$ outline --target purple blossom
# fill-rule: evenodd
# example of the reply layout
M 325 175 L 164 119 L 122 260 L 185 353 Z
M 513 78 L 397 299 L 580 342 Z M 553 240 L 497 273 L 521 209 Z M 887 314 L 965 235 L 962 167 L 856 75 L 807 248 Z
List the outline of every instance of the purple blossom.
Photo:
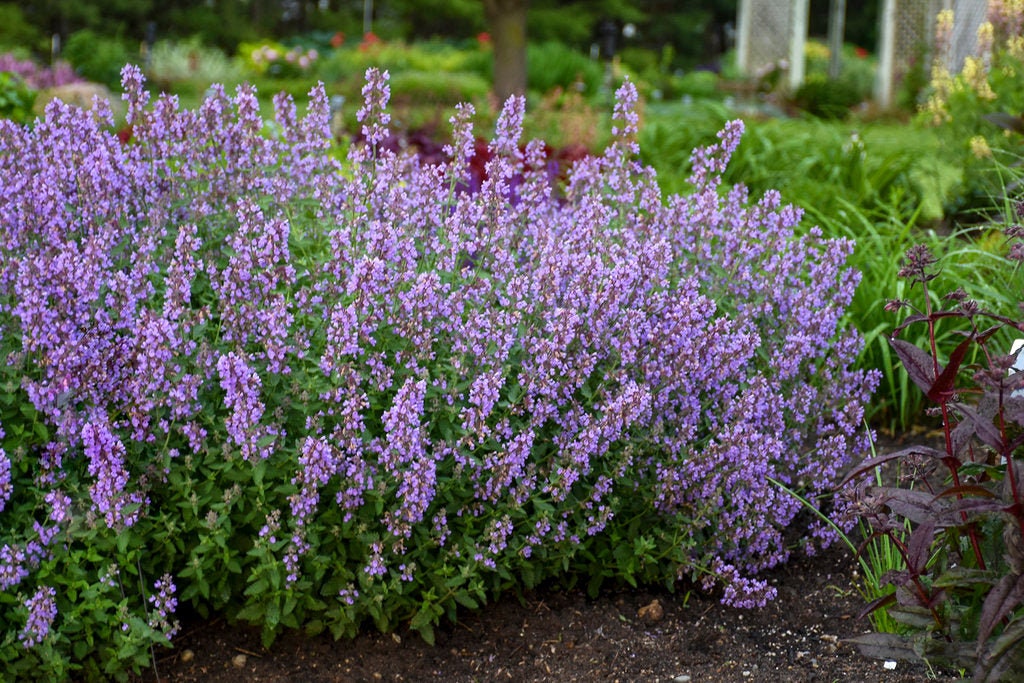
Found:
M 11 462 L 4 450 L 0 447 L 0 512 L 2 512 L 11 496 L 13 489 L 11 466 Z M 3 431 L 0 431 L 1 436 Z
M 398 515 L 400 521 L 407 524 L 417 524 L 423 517 L 433 496 L 436 479 L 436 462 L 429 450 L 429 443 L 422 425 L 426 387 L 426 381 L 409 379 L 396 394 L 392 405 L 383 415 L 383 424 L 386 437 L 382 458 L 385 470 L 394 476 L 398 482 L 397 494 L 400 504 Z
M 370 549 L 370 554 L 369 561 L 363 570 L 370 578 L 382 576 L 388 572 L 382 556 L 382 545 L 379 543 L 372 543 Z
M 714 576 L 723 586 L 723 592 L 722 603 L 733 607 L 748 608 L 762 607 L 769 601 L 775 598 L 777 591 L 765 581 L 748 578 L 739 574 L 735 567 L 716 558 L 711 570 Z M 710 588 L 710 584 L 705 581 L 705 589 Z
M 357 111 L 357 119 L 362 125 L 362 133 L 370 147 L 374 148 L 387 137 L 387 127 L 390 122 L 390 115 L 386 110 L 387 105 L 390 98 L 390 89 L 388 82 L 390 75 L 388 71 L 381 72 L 372 68 L 366 72 L 366 83 L 363 88 L 364 106 Z
M 261 425 L 265 407 L 261 398 L 262 383 L 258 375 L 251 369 L 243 358 L 232 352 L 220 357 L 217 363 L 217 369 L 220 376 L 220 385 L 225 393 L 225 403 L 231 412 L 226 421 L 226 426 L 229 439 L 240 448 L 242 459 L 249 461 L 269 457 L 271 450 L 269 445 L 259 445 L 264 436 L 273 435 L 273 431 Z
M 228 237 L 227 246 L 233 255 L 222 268 L 208 263 L 209 274 L 220 303 L 221 333 L 224 340 L 244 347 L 254 342 L 261 348 L 254 358 L 266 359 L 268 370 L 273 373 L 287 372 L 286 355 L 294 350 L 288 338 L 294 315 L 288 305 L 284 289 L 294 283 L 295 271 L 291 264 L 288 246 L 289 224 L 283 219 L 266 220 L 262 210 L 250 202 L 242 201 L 236 213 L 240 228 Z
M 25 627 L 19 635 L 19 639 L 26 649 L 34 647 L 46 638 L 57 615 L 56 592 L 53 587 L 46 586 L 40 588 L 24 603 L 29 612 Z
M 56 490 L 52 490 L 46 496 L 45 501 L 50 507 L 49 519 L 56 524 L 61 524 L 71 520 L 72 510 L 72 502 L 71 497 Z
M 149 596 L 148 601 L 151 606 L 149 617 L 149 626 L 161 632 L 170 640 L 179 629 L 179 624 L 177 620 L 172 620 L 177 607 L 176 588 L 172 576 L 165 574 L 154 583 L 154 592 Z
M 124 445 L 110 430 L 109 425 L 102 422 L 95 423 L 89 422 L 84 426 L 81 436 L 85 454 L 88 461 L 88 471 L 95 481 L 89 488 L 90 496 L 95 510 L 103 515 L 108 527 L 115 528 L 132 525 L 138 520 L 145 499 L 141 492 L 129 492 L 130 475 L 126 467 Z
M 49 67 L 43 67 L 31 60 L 20 59 L 11 53 L 5 53 L 0 56 L 0 72 L 10 72 L 16 74 L 31 88 L 38 90 L 48 89 L 59 86 L 83 82 L 82 78 L 77 75 L 71 65 L 66 62 L 60 61 Z
M 27 559 L 24 550 L 4 543 L 0 551 L 0 590 L 6 590 L 17 585 L 29 575 L 26 566 Z
M 354 605 L 356 600 L 359 596 L 359 591 L 350 585 L 348 587 L 344 588 L 339 591 L 338 598 L 346 605 L 350 606 Z

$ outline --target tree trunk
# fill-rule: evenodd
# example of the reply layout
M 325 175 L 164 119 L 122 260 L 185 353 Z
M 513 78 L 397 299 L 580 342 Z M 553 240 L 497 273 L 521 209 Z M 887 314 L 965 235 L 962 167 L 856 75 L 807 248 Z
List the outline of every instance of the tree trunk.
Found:
M 501 105 L 511 95 L 525 95 L 527 82 L 526 47 L 526 24 L 528 0 L 484 0 L 485 15 L 490 29 L 493 49 L 494 65 L 494 91 Z

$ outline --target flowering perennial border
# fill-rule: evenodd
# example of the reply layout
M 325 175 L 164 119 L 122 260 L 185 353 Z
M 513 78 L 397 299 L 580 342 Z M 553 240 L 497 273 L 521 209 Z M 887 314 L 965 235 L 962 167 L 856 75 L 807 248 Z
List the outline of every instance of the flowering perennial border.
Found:
M 662 198 L 651 170 L 637 163 L 636 89 L 627 83 L 618 91 L 613 142 L 602 156 L 577 161 L 563 185 L 546 169 L 543 143 L 519 144 L 524 101 L 512 98 L 499 118 L 483 183 L 466 184 L 475 143 L 469 105 L 458 108 L 447 162 L 431 165 L 386 150 L 388 77 L 371 69 L 360 114 L 366 144 L 353 146 L 344 165 L 330 157 L 329 107 L 323 88 L 314 89 L 304 118 L 285 95 L 275 98 L 275 125 L 264 123 L 253 90 L 242 86 L 232 98 L 217 87 L 195 112 L 164 95 L 151 105 L 136 67 L 123 72 L 132 138 L 122 145 L 104 103 L 87 113 L 55 102 L 32 128 L 0 122 L 0 338 L 5 356 L 0 467 L 0 593 L 0 659 L 9 667 L 100 677 L 146 664 L 150 645 L 174 634 L 177 603 L 263 624 L 268 641 L 282 625 L 351 635 L 368 618 L 383 629 L 405 620 L 430 639 L 434 624 L 513 585 L 533 585 L 546 578 L 675 582 L 684 578 L 722 587 L 729 603 L 754 607 L 774 594 L 755 574 L 787 559 L 784 532 L 801 507 L 769 481 L 825 493 L 866 443 L 857 429 L 876 377 L 851 368 L 861 341 L 842 322 L 859 276 L 844 264 L 853 244 L 824 238 L 773 192 L 752 203 L 741 186 L 724 193 L 719 178 L 743 131 L 740 121 L 728 124 L 718 145 L 695 152 L 691 195 Z M 826 528 L 813 527 L 807 546 L 829 541 Z M 76 635 L 84 626 L 99 634 L 89 647 Z

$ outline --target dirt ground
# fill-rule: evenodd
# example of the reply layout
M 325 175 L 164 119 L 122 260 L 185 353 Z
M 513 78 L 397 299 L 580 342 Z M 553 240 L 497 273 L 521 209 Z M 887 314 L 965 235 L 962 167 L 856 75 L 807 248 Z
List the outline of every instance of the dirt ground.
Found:
M 428 646 L 414 633 L 400 631 L 394 634 L 366 633 L 350 642 L 293 633 L 282 636 L 268 652 L 260 646 L 259 632 L 218 621 L 188 627 L 175 641 L 175 649 L 158 660 L 156 670 L 144 680 L 178 683 L 193 682 L 353 683 L 382 681 L 467 683 L 472 682 L 588 681 L 653 682 L 844 681 L 899 683 L 960 680 L 956 673 L 903 663 L 891 664 L 862 657 L 846 639 L 869 631 L 868 623 L 854 618 L 863 604 L 856 590 L 856 565 L 850 552 L 837 547 L 815 558 L 797 560 L 767 575 L 778 588 L 778 599 L 762 610 L 739 610 L 725 607 L 706 595 L 641 590 L 609 592 L 592 601 L 579 592 L 533 592 L 522 602 L 512 596 L 461 617 L 458 624 L 437 630 L 437 645 Z

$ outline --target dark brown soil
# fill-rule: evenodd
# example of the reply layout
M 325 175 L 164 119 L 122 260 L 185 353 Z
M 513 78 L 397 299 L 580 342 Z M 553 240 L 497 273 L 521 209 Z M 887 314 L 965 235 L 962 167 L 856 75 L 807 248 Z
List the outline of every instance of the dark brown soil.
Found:
M 447 683 L 507 681 L 727 682 L 732 681 L 846 681 L 900 683 L 959 680 L 956 673 L 900 662 L 893 668 L 865 657 L 843 640 L 869 631 L 869 623 L 854 618 L 863 604 L 857 592 L 856 564 L 848 550 L 836 548 L 814 558 L 797 560 L 768 575 L 778 590 L 778 598 L 762 610 L 739 610 L 725 607 L 706 595 L 643 590 L 610 592 L 593 601 L 578 592 L 534 592 L 521 602 L 513 596 L 461 617 L 458 624 L 438 630 L 436 646 L 428 646 L 414 633 L 402 630 L 395 634 L 366 633 L 355 640 L 335 642 L 329 637 L 308 638 L 299 633 L 284 634 L 269 651 L 260 646 L 259 631 L 215 621 L 188 629 L 176 639 L 175 650 L 157 661 L 159 681 L 350 683 L 384 681 L 442 681 Z M 662 612 L 651 606 L 657 600 Z M 146 680 L 157 680 L 152 671 Z

